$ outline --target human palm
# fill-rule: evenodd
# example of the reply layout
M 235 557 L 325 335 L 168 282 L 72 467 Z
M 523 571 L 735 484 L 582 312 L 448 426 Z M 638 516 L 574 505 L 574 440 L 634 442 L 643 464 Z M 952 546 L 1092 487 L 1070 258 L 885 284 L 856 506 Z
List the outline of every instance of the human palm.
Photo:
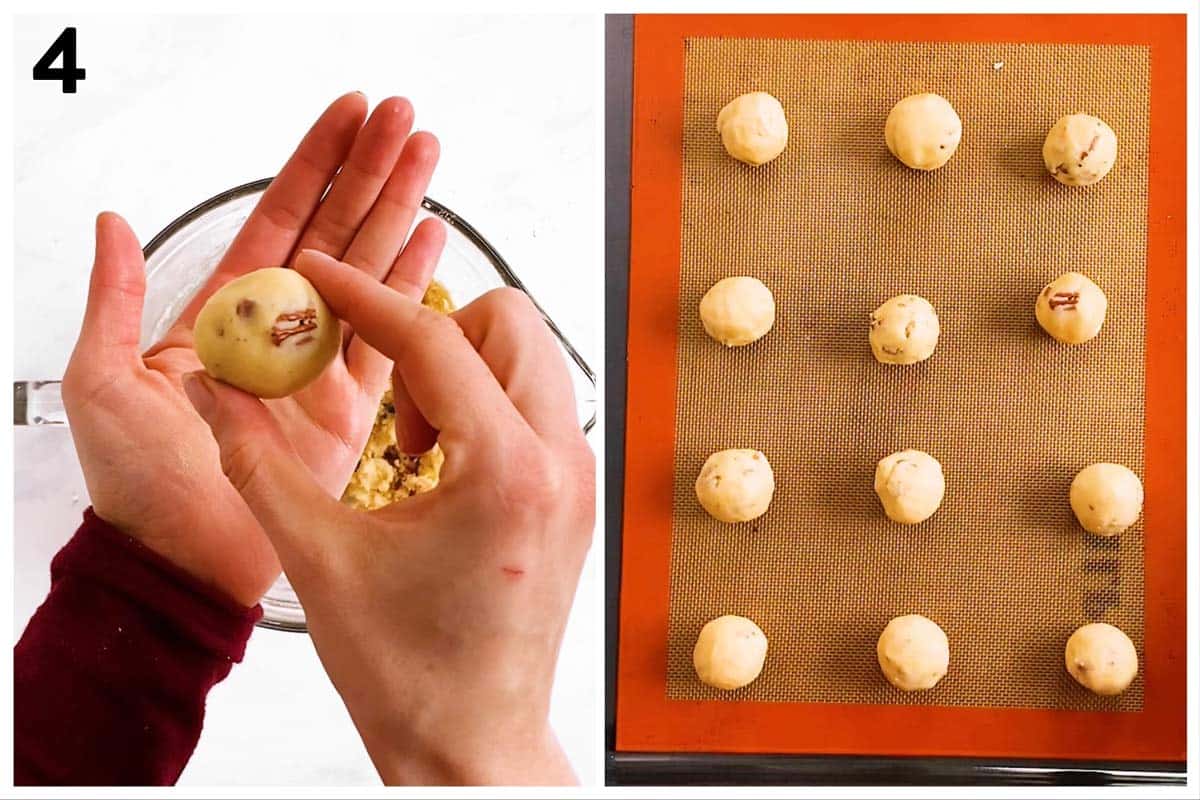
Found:
M 137 350 L 145 283 L 144 262 L 133 231 L 115 214 L 102 214 L 97 221 L 97 249 L 84 325 L 63 382 L 64 401 L 95 513 L 245 606 L 256 602 L 279 574 L 278 560 L 259 525 L 225 475 L 210 431 L 182 394 L 181 375 L 201 367 L 192 347 L 191 324 L 206 298 L 231 279 L 257 268 L 288 263 L 300 249 L 315 249 L 343 259 L 379 280 L 390 273 L 417 297 L 428 282 L 444 242 L 444 229 L 435 221 L 422 222 L 404 244 L 439 154 L 436 139 L 425 133 L 410 134 L 413 112 L 407 100 L 385 99 L 366 120 L 366 98 L 356 93 L 340 97 L 323 113 L 258 204 L 210 279 L 162 340 L 142 355 Z M 390 376 L 391 362 L 346 330 L 343 351 L 314 383 L 294 395 L 269 404 L 283 431 L 322 489 L 337 495 L 352 471 L 373 423 L 374 410 Z

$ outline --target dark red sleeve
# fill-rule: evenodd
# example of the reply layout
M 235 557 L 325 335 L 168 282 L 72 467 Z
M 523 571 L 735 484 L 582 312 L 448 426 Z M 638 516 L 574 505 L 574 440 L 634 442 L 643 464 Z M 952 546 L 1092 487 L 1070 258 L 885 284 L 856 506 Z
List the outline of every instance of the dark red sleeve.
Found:
M 173 785 L 191 756 L 201 731 L 207 693 L 243 656 L 245 645 L 262 609 L 245 608 L 220 595 L 100 519 L 89 509 L 78 532 L 51 562 L 51 593 L 30 621 L 14 650 L 14 778 L 17 785 Z

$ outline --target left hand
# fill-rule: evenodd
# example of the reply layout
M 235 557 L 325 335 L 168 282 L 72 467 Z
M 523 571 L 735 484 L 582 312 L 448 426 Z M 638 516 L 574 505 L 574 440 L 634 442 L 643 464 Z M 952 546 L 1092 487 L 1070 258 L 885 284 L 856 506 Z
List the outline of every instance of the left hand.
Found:
M 303 247 L 331 254 L 378 280 L 390 272 L 408 295 L 419 301 L 445 242 L 445 228 L 435 219 L 418 225 L 406 247 L 405 240 L 438 158 L 438 141 L 428 133 L 411 134 L 412 106 L 402 98 L 383 100 L 365 124 L 366 99 L 358 93 L 342 96 L 328 108 L 269 187 L 208 282 L 163 339 L 141 356 L 138 343 L 145 284 L 144 262 L 135 236 L 120 216 L 103 213 L 97 221 L 97 252 L 83 327 L 63 381 L 63 398 L 93 507 L 102 518 L 243 605 L 255 605 L 279 574 L 279 561 L 256 520 L 223 474 L 219 454 L 208 430 L 183 395 L 180 376 L 201 367 L 192 348 L 192 322 L 207 297 L 234 277 L 261 267 L 285 264 Z M 322 490 L 337 497 L 357 463 L 391 372 L 390 361 L 349 332 L 343 352 L 313 384 L 293 396 L 269 402 L 269 408 Z

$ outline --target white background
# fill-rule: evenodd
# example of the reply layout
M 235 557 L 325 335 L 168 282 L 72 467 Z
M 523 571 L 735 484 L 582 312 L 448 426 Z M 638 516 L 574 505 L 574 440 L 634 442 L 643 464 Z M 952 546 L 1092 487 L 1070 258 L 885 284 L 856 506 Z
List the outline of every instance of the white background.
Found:
M 348 90 L 361 89 L 373 103 L 392 93 L 409 97 L 416 108 L 417 126 L 437 133 L 443 156 L 429 192 L 483 232 L 595 369 L 599 361 L 596 291 L 600 258 L 597 130 L 602 112 L 596 87 L 599 17 L 370 16 L 366 15 L 76 16 L 21 17 L 14 21 L 15 380 L 60 378 L 77 333 L 91 260 L 93 218 L 103 208 L 123 213 L 144 243 L 180 213 L 225 188 L 274 173 L 327 102 Z M 180 784 L 357 784 L 378 782 L 337 695 L 329 685 L 306 636 L 257 630 L 242 664 L 211 693 L 203 736 Z M 14 635 L 18 635 L 47 590 L 49 559 L 74 530 L 87 499 L 66 429 L 19 428 L 14 431 L 15 535 Z M 584 784 L 599 782 L 601 644 L 597 537 L 580 585 L 560 657 L 551 720 Z M 67 23 L 79 30 L 79 64 L 88 71 L 76 95 L 61 94 L 58 84 L 29 81 L 31 66 Z

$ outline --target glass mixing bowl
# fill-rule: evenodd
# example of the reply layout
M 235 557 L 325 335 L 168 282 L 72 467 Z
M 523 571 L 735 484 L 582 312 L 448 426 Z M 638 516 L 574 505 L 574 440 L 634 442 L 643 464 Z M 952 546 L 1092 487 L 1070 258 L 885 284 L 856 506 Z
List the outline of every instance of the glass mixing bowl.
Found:
M 272 179 L 267 178 L 232 188 L 202 203 L 180 216 L 152 239 L 145 248 L 147 286 L 140 343 L 145 349 L 162 337 L 201 285 L 206 281 Z M 455 304 L 461 307 L 493 288 L 508 286 L 530 293 L 496 250 L 467 222 L 438 202 L 425 197 L 416 221 L 434 215 L 447 223 L 447 243 L 434 277 L 448 289 Z M 16 424 L 66 424 L 56 381 L 18 382 L 14 388 L 14 408 Z M 586 433 L 595 424 L 596 383 L 593 371 L 562 333 L 558 326 L 532 299 L 561 346 L 573 380 L 579 422 Z M 285 576 L 281 577 L 262 600 L 263 616 L 260 626 L 291 631 L 306 631 L 304 612 Z

